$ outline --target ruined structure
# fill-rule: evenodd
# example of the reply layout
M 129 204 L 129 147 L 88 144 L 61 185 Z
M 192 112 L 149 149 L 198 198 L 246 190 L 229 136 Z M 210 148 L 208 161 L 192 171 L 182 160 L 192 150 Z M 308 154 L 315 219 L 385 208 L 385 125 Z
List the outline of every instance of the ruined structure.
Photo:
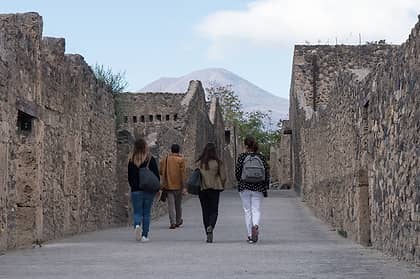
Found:
M 420 175 L 419 166 L 420 150 L 419 139 L 420 117 L 420 24 L 417 23 L 406 43 L 400 46 L 377 44 L 354 46 L 295 46 L 290 97 L 290 122 L 292 131 L 292 168 L 293 186 L 317 215 L 344 234 L 364 245 L 369 245 L 406 260 L 420 262 Z
M 291 152 L 291 131 L 289 125 L 289 120 L 283 120 L 282 123 L 280 132 L 281 134 L 281 138 L 280 142 L 270 147 L 270 175 L 272 184 L 270 188 L 283 189 L 290 189 L 292 185 L 292 180 L 291 173 L 292 175 Z
M 42 18 L 36 13 L 0 15 L 0 251 L 28 245 L 82 232 L 128 223 L 128 185 L 126 177 L 127 157 L 131 142 L 137 137 L 146 135 L 156 156 L 162 155 L 173 141 L 181 142 L 190 167 L 207 141 L 216 141 L 220 146 L 224 146 L 224 127 L 217 101 L 206 104 L 200 81 L 192 82 L 187 94 L 125 94 L 115 97 L 107 87 L 97 81 L 91 69 L 80 55 L 65 54 L 65 39 L 42 38 Z M 220 155 L 227 156 L 222 150 Z
M 42 20 L 39 15 L 31 13 L 23 15 L 0 15 L 0 22 L 0 250 L 47 240 L 85 231 L 102 228 L 118 221 L 120 217 L 113 214 L 114 203 L 113 194 L 116 189 L 116 148 L 114 107 L 113 96 L 108 90 L 98 83 L 91 69 L 79 55 L 64 55 L 64 39 L 42 38 Z
M 115 106 L 117 115 L 118 151 L 118 166 L 122 168 L 118 173 L 119 189 L 124 189 L 127 180 L 126 163 L 131 147 L 132 140 L 140 137 L 145 138 L 151 147 L 151 151 L 158 160 L 163 158 L 170 153 L 170 148 L 173 143 L 180 144 L 181 152 L 186 160 L 188 174 L 197 165 L 195 162 L 208 142 L 214 142 L 219 148 L 219 156 L 225 163 L 228 173 L 233 174 L 233 160 L 227 144 L 225 144 L 225 129 L 220 107 L 217 98 L 206 103 L 205 93 L 200 81 L 191 81 L 187 93 L 126 93 L 116 95 Z M 227 185 L 233 185 L 233 177 L 229 177 Z

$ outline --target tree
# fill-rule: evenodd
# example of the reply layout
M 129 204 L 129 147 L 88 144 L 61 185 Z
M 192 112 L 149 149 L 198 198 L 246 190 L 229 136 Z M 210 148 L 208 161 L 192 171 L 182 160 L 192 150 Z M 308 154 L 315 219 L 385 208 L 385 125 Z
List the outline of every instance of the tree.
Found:
M 207 99 L 209 100 L 213 97 L 218 97 L 225 123 L 227 123 L 238 128 L 238 132 L 237 136 L 242 140 L 248 135 L 253 135 L 256 139 L 260 146 L 260 151 L 269 159 L 270 147 L 273 144 L 279 142 L 280 138 L 280 134 L 278 130 L 272 130 L 271 111 L 266 112 L 256 111 L 244 113 L 242 110 L 242 106 L 239 98 L 232 88 L 232 85 L 220 85 L 215 82 L 212 82 L 210 87 L 206 88 L 207 94 Z M 280 122 L 276 125 L 278 126 Z
M 210 100 L 214 97 L 217 97 L 222 110 L 222 114 L 225 121 L 226 122 L 232 125 L 238 125 L 240 121 L 241 121 L 243 117 L 242 106 L 239 98 L 233 90 L 231 84 L 225 85 L 219 85 L 218 86 L 216 82 L 212 82 L 210 87 L 206 88 L 207 96 L 208 100 Z
M 260 150 L 267 158 L 269 158 L 270 152 L 270 146 L 278 142 L 279 140 L 279 134 L 277 130 L 271 130 L 269 126 L 271 121 L 270 111 L 268 112 L 254 111 L 245 114 L 240 126 L 240 136 L 242 139 L 249 135 L 253 135 L 259 144 Z
M 112 93 L 116 94 L 117 93 L 121 93 L 128 87 L 128 83 L 125 76 L 126 72 L 120 72 L 114 73 L 110 67 L 109 66 L 106 70 L 103 65 L 98 65 L 100 64 L 96 63 L 93 68 L 94 73 L 97 79 L 102 82 L 111 89 Z

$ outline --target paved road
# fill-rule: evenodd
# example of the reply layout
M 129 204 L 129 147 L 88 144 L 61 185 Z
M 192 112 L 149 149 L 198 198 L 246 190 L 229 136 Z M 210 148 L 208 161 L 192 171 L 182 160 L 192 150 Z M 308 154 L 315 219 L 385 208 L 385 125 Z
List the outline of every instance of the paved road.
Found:
M 192 278 L 196 279 L 237 278 L 340 278 L 393 279 L 420 278 L 420 269 L 406 263 L 393 260 L 372 249 L 366 249 L 339 236 L 311 215 L 308 209 L 290 191 L 274 192 L 264 202 L 261 229 L 261 240 L 258 244 L 250 245 L 245 242 L 245 229 L 240 200 L 236 192 L 222 192 L 219 221 L 215 231 L 215 243 L 210 244 L 204 243 L 204 234 L 201 222 L 201 214 L 198 199 L 192 198 L 185 203 L 184 227 L 176 230 L 168 230 L 167 215 L 152 223 L 151 243 L 135 243 L 133 232 L 130 228 L 120 228 L 85 234 L 48 244 L 40 248 L 14 251 L 0 257 L 0 278 L 29 278 L 33 279 L 66 278 L 137 278 L 141 279 L 150 278 Z

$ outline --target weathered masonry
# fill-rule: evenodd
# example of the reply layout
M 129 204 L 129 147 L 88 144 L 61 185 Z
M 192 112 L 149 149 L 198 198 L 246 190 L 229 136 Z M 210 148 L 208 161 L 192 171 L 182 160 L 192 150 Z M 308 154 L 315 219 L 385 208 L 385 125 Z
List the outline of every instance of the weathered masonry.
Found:
M 419 143 L 420 113 L 420 24 L 416 24 L 407 42 L 400 46 L 377 44 L 354 46 L 295 46 L 290 97 L 290 123 L 292 135 L 292 178 L 293 186 L 313 209 L 318 216 L 336 228 L 343 234 L 365 245 L 370 245 L 403 259 L 420 263 L 420 147 Z
M 126 164 L 132 141 L 136 138 L 142 137 L 146 139 L 150 146 L 153 154 L 157 159 L 163 159 L 170 151 L 170 146 L 174 143 L 181 145 L 181 151 L 187 163 L 187 173 L 197 166 L 195 162 L 208 142 L 214 142 L 218 146 L 219 157 L 223 159 L 227 172 L 233 174 L 233 160 L 227 144 L 225 142 L 225 128 L 220 106 L 217 99 L 206 102 L 204 90 L 200 81 L 191 81 L 187 93 L 165 93 L 161 92 L 147 93 L 130 93 L 118 94 L 115 99 L 115 106 L 117 117 L 118 152 L 118 177 L 119 188 L 122 192 L 126 188 L 127 180 Z M 228 185 L 232 185 L 233 177 L 229 177 Z M 127 204 L 128 196 L 122 204 Z
M 270 173 L 272 185 L 271 188 L 289 189 L 291 188 L 292 180 L 291 173 L 292 175 L 291 152 L 291 131 L 289 125 L 289 120 L 282 120 L 281 137 L 281 141 L 277 144 L 270 146 Z
M 108 90 L 98 83 L 91 69 L 79 55 L 64 55 L 65 39 L 42 38 L 42 18 L 33 12 L 28 14 L 0 15 L 0 250 L 61 237 L 65 235 L 103 228 L 119 221 L 121 216 L 114 215 L 114 193 L 116 189 L 116 147 L 114 105 L 113 96 Z
M 126 178 L 128 154 L 131 147 L 130 143 L 137 137 L 146 137 L 155 155 L 159 157 L 166 153 L 171 143 L 177 142 L 182 145 L 190 168 L 207 141 L 215 141 L 221 148 L 220 153 L 230 165 L 232 160 L 224 150 L 224 126 L 217 100 L 206 104 L 203 89 L 200 82 L 193 80 L 187 93 L 179 94 L 122 94 L 116 97 L 101 83 L 97 81 L 93 72 L 80 55 L 65 54 L 65 39 L 42 38 L 42 18 L 36 13 L 0 15 L 0 251 L 58 238 L 65 236 L 122 224 L 126 225 L 129 220 L 128 184 Z M 159 214 L 160 208 L 155 208 L 154 214 Z

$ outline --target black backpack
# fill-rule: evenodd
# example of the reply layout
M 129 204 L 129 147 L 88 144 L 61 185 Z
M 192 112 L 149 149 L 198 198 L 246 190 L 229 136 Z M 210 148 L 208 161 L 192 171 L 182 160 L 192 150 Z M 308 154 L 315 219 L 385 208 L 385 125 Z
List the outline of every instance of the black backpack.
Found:
M 149 169 L 149 165 L 151 158 L 149 158 L 149 159 L 146 166 L 144 167 L 139 168 L 139 186 L 140 190 L 142 190 L 146 192 L 155 193 L 159 191 L 160 189 L 160 184 L 159 180 L 153 172 Z

